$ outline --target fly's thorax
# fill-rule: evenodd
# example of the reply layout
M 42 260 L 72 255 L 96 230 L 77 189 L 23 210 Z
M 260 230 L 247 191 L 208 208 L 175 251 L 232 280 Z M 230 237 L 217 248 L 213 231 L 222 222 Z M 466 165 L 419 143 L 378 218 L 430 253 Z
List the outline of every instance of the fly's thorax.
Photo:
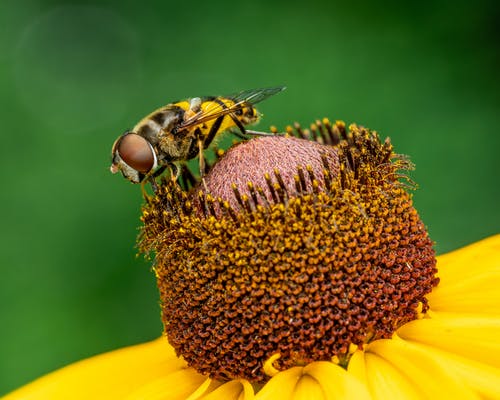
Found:
M 134 127 L 133 131 L 137 134 L 143 137 L 152 145 L 161 164 L 181 159 L 183 158 L 179 153 L 182 146 L 179 142 L 179 138 L 174 132 L 184 119 L 185 110 L 176 104 L 170 104 L 156 110 L 144 118 Z
M 178 161 L 185 161 L 196 157 L 199 153 L 198 140 L 197 142 L 196 132 L 198 128 L 194 129 L 186 129 L 177 131 L 163 132 L 160 138 L 158 145 L 159 153 L 162 160 L 167 163 Z M 200 138 L 201 134 L 199 134 Z
M 155 147 L 159 144 L 161 136 L 165 133 L 172 132 L 183 121 L 185 110 L 177 105 L 171 104 L 158 109 L 144 118 L 134 127 L 133 131 L 146 139 Z

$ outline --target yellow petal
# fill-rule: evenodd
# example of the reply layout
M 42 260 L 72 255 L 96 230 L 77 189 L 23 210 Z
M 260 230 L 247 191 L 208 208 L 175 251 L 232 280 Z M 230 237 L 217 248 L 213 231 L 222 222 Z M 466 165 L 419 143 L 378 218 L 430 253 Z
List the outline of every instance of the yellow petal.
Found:
M 327 398 L 321 387 L 315 379 L 308 375 L 303 375 L 298 381 L 293 394 L 293 400 L 327 400 Z
M 386 361 L 390 364 L 413 385 L 416 390 L 423 393 L 424 398 L 434 399 L 449 398 L 456 400 L 461 399 L 478 399 L 477 394 L 461 380 L 456 374 L 434 359 L 432 351 L 426 351 L 406 341 L 398 339 L 376 340 L 367 346 L 366 353 L 375 355 Z M 367 364 L 367 377 L 376 372 L 370 369 L 369 364 Z
M 438 255 L 438 263 L 443 267 L 443 271 L 439 271 L 439 275 L 451 281 L 456 280 L 461 280 L 456 274 L 459 272 L 458 276 L 473 276 L 477 270 L 488 269 L 492 266 L 498 265 L 498 255 L 500 251 L 500 233 L 442 255 Z M 478 263 L 479 259 L 482 262 Z
M 361 381 L 358 380 L 354 375 L 347 373 L 344 369 L 333 363 L 324 361 L 311 363 L 304 367 L 295 367 L 277 374 L 256 394 L 255 400 L 276 400 L 274 399 L 286 400 L 290 399 L 297 400 L 302 400 L 309 399 L 313 400 L 344 399 L 355 399 L 357 400 L 370 399 L 368 391 Z
M 196 373 L 195 371 L 189 368 L 180 370 L 165 374 L 161 377 L 157 377 L 146 382 L 128 395 L 123 397 L 125 400 L 162 400 L 166 399 L 173 400 L 184 400 L 201 385 L 206 381 L 206 377 Z M 108 397 L 102 397 L 103 399 Z
M 467 386 L 478 393 L 482 398 L 500 399 L 500 368 L 490 366 L 477 361 L 454 354 L 420 343 L 411 342 L 412 346 L 419 348 L 430 356 L 451 374 L 461 381 Z
M 207 378 L 203 384 L 197 387 L 197 389 L 190 394 L 190 395 L 185 398 L 185 400 L 197 400 L 203 396 L 204 394 L 212 392 L 214 390 L 222 384 L 222 382 L 217 381 L 213 379 Z
M 351 358 L 348 364 L 347 371 L 357 377 L 359 381 L 363 383 L 368 388 L 368 381 L 365 358 L 365 351 L 357 351 L 352 354 Z
M 345 370 L 339 366 L 330 362 L 322 361 L 324 362 L 314 362 L 304 367 L 303 374 L 307 376 L 308 375 L 315 379 L 325 393 L 326 399 L 355 399 L 357 400 L 370 399 L 370 396 L 366 387 L 363 383 Z
M 472 312 L 476 313 L 500 315 L 500 293 L 498 289 L 500 282 L 500 234 L 489 238 L 455 251 L 439 256 L 437 265 L 440 284 L 427 296 L 431 309 L 435 311 L 452 312 Z
M 432 313 L 431 317 L 413 321 L 404 325 L 397 330 L 397 335 L 403 339 L 430 345 L 436 348 L 448 351 L 458 355 L 491 365 L 500 369 L 500 318 L 491 317 L 463 315 L 439 313 Z
M 144 387 L 154 388 L 155 384 L 165 379 L 171 374 L 184 380 L 175 382 L 176 386 L 182 386 L 188 390 L 193 390 L 207 378 L 186 367 L 185 361 L 179 360 L 165 338 L 161 338 L 154 341 L 102 354 L 70 365 L 47 375 L 5 396 L 2 400 L 30 400 L 49 399 L 54 400 L 123 399 L 136 393 Z
M 272 377 L 255 396 L 255 400 L 273 400 L 280 399 L 284 400 L 293 399 L 293 394 L 296 386 L 302 375 L 302 367 L 294 367 L 276 374 Z
M 252 400 L 254 397 L 254 393 L 252 385 L 247 381 L 242 379 L 240 380 L 233 380 L 226 383 L 218 387 L 218 388 L 199 398 L 201 400 Z
M 422 399 L 423 393 L 402 373 L 398 369 L 382 358 L 375 354 L 358 351 L 352 356 L 348 366 L 348 372 L 363 380 L 369 389 L 372 399 L 377 400 L 395 399 L 414 400 Z

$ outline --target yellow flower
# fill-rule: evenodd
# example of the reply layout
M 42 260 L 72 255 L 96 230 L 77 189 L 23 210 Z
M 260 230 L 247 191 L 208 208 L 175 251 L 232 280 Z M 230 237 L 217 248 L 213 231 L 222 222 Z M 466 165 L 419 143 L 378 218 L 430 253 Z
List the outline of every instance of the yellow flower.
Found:
M 500 398 L 500 234 L 437 258 L 438 275 L 431 243 L 397 171 L 410 165 L 405 159 L 393 156 L 390 142 L 379 143 L 377 135 L 352 125 L 348 134 L 340 122 L 332 126 L 326 121 L 313 125 L 312 132 L 321 144 L 283 138 L 272 141 L 272 154 L 257 143 L 237 146 L 214 165 L 202 184 L 187 192 L 172 183 L 163 183 L 159 193 L 148 201 L 143 213 L 142 250 L 155 252 L 155 271 L 159 285 L 165 331 L 168 337 L 94 357 L 58 370 L 6 396 L 3 400 L 26 399 L 323 399 Z M 274 153 L 279 163 L 273 177 L 259 172 Z M 255 157 L 260 160 L 245 168 L 242 164 Z M 304 157 L 309 161 L 301 170 Z M 298 134 L 308 135 L 297 127 Z

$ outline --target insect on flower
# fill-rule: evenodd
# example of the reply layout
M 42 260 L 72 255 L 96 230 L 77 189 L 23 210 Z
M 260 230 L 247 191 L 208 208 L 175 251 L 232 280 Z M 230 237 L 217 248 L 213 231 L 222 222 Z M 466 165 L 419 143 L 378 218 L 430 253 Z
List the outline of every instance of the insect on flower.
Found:
M 205 164 L 203 153 L 220 133 L 229 131 L 245 139 L 246 135 L 271 135 L 273 134 L 248 130 L 244 126 L 258 122 L 260 115 L 254 105 L 277 93 L 285 90 L 284 86 L 243 91 L 234 95 L 225 96 L 197 97 L 169 104 L 156 110 L 141 120 L 133 129 L 122 134 L 114 143 L 112 149 L 112 164 L 110 168 L 112 174 L 121 171 L 124 177 L 135 184 L 148 181 L 156 188 L 155 177 L 159 176 L 166 168 L 170 168 L 173 178 L 177 179 L 180 169 L 176 164 L 184 162 L 199 156 L 200 175 L 204 176 Z

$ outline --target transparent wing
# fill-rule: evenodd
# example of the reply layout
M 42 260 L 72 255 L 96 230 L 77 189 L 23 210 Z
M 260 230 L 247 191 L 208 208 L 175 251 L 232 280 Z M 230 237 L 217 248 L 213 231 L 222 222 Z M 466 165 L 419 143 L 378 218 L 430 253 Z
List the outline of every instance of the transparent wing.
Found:
M 250 103 L 250 104 L 254 105 L 286 89 L 286 86 L 277 86 L 279 87 L 274 87 L 258 89 L 247 90 L 231 95 L 229 95 L 224 97 L 229 98 L 235 101 L 235 103 L 244 102 Z
M 212 100 L 214 104 L 213 106 L 197 113 L 193 116 L 189 118 L 180 125 L 178 129 L 183 129 L 203 123 L 234 112 L 237 108 L 245 104 L 255 105 L 269 97 L 282 91 L 287 88 L 284 86 L 283 86 L 269 88 L 257 89 L 242 91 L 232 95 L 218 97 L 221 99 L 229 99 L 234 102 L 232 105 L 228 106 L 217 103 L 217 97 Z

